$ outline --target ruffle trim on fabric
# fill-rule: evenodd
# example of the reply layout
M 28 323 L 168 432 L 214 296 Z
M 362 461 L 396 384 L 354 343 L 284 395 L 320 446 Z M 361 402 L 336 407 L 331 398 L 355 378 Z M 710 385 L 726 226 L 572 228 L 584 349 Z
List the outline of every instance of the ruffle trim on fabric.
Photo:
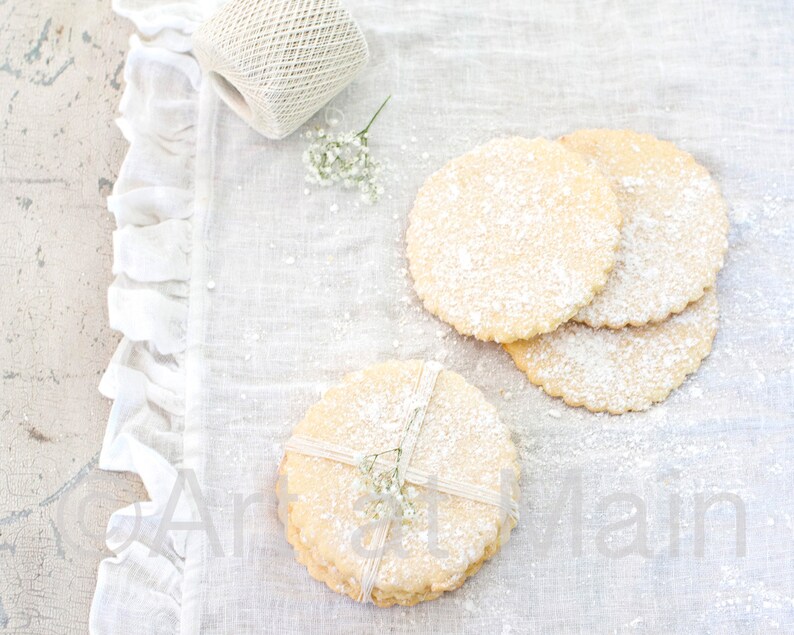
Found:
M 181 633 L 183 577 L 187 531 L 161 531 L 163 517 L 178 480 L 183 461 L 185 402 L 185 358 L 194 206 L 196 138 L 201 71 L 190 51 L 189 34 L 221 3 L 214 1 L 181 2 L 166 4 L 136 0 L 116 0 L 114 11 L 133 20 L 141 35 L 132 36 L 124 73 L 126 85 L 121 101 L 118 125 L 130 146 L 107 206 L 118 223 L 113 235 L 114 279 L 108 294 L 110 326 L 124 335 L 101 381 L 99 390 L 113 402 L 99 461 L 100 469 L 133 472 L 140 476 L 151 500 L 116 511 L 109 521 L 106 542 L 115 555 L 100 562 L 96 591 L 91 608 L 90 629 L 91 633 Z M 189 504 L 181 499 L 168 518 L 178 522 L 193 518 Z

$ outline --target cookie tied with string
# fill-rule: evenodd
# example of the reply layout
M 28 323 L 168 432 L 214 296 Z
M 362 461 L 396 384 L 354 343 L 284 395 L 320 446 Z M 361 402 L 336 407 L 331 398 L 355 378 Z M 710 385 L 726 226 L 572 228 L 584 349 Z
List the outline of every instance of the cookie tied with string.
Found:
M 519 474 L 516 449 L 505 426 L 481 392 L 458 375 L 430 361 L 389 361 L 346 376 L 339 385 L 327 391 L 294 429 L 279 470 L 278 494 L 280 514 L 297 557 L 313 577 L 325 583 L 333 590 L 363 602 L 371 601 L 379 606 L 410 605 L 435 598 L 458 587 L 500 549 L 517 520 L 517 482 Z

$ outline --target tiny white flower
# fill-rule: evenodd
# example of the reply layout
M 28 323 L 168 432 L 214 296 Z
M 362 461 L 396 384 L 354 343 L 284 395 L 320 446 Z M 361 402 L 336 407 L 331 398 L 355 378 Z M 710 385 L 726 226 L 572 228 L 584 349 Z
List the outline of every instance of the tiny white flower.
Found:
M 365 128 L 358 133 L 350 132 L 333 135 L 328 134 L 324 129 L 320 128 L 313 133 L 309 131 L 305 133 L 306 139 L 315 139 L 303 154 L 303 161 L 307 169 L 306 181 L 325 187 L 340 182 L 347 190 L 357 187 L 362 197 L 370 203 L 375 203 L 384 190 L 379 178 L 383 170 L 383 165 L 371 158 L 368 143 L 370 127 L 391 97 L 389 97 L 382 104 Z

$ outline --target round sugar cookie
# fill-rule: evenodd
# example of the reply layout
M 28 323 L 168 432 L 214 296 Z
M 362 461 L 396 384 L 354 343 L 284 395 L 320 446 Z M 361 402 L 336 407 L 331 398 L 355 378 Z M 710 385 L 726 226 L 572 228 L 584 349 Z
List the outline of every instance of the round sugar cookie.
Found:
M 569 319 L 602 288 L 615 261 L 620 238 L 621 215 L 608 181 L 586 160 L 557 143 L 543 139 L 498 138 L 450 161 L 429 177 L 417 194 L 407 230 L 407 255 L 417 294 L 429 311 L 455 327 L 462 334 L 507 343 L 553 330 Z
M 364 468 L 378 452 L 384 459 L 395 456 L 388 451 L 400 446 L 407 413 L 415 405 L 417 381 L 427 364 L 413 360 L 382 363 L 348 375 L 311 407 L 294 431 L 279 469 L 278 497 L 290 544 L 311 575 L 336 591 L 360 600 L 364 570 L 380 512 L 371 510 L 372 480 L 367 478 Z M 433 489 L 408 477 L 399 493 L 410 511 L 391 522 L 370 598 L 377 606 L 410 605 L 439 597 L 443 592 L 456 589 L 500 548 L 516 521 L 501 505 Z M 452 371 L 441 370 L 436 378 L 408 468 L 430 476 L 439 483 L 452 481 L 474 486 L 505 505 L 515 505 L 519 472 L 516 449 L 508 430 L 481 392 Z M 356 459 L 351 464 L 297 451 L 292 444 L 295 438 L 307 438 L 349 450 Z M 377 474 L 385 473 L 394 465 L 389 458 Z
M 517 366 L 526 373 L 531 382 L 542 387 L 549 395 L 561 397 L 570 406 L 584 406 L 594 412 L 607 411 L 614 414 L 647 409 L 655 402 L 664 400 L 670 392 L 681 384 L 687 375 L 695 371 L 710 351 L 712 342 L 717 330 L 718 308 L 715 290 L 711 289 L 699 300 L 664 322 L 620 329 L 594 328 L 571 321 L 553 332 L 528 340 L 505 345 Z
M 589 158 L 609 180 L 616 194 L 623 217 L 622 237 L 616 265 L 602 291 L 573 318 L 594 327 L 620 328 L 629 324 L 637 326 L 665 319 L 668 315 L 682 311 L 689 303 L 701 297 L 706 288 L 713 286 L 727 247 L 728 222 L 725 203 L 717 185 L 705 168 L 697 163 L 692 156 L 668 142 L 628 130 L 579 130 L 560 139 L 564 146 Z

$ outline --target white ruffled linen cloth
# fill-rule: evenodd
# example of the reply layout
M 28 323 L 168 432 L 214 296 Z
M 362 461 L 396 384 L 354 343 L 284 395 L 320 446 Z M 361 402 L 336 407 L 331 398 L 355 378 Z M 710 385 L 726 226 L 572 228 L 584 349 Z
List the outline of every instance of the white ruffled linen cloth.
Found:
M 109 293 L 111 324 L 125 336 L 100 385 L 114 401 L 99 466 L 139 473 L 151 499 L 113 514 L 107 542 L 116 555 L 101 562 L 90 621 L 93 633 L 399 633 L 652 632 L 765 633 L 794 631 L 794 227 L 794 102 L 791 98 L 794 6 L 776 2 L 577 2 L 431 3 L 352 0 L 347 4 L 368 38 L 372 60 L 365 72 L 310 123 L 359 130 L 389 93 L 393 98 L 372 129 L 372 152 L 391 163 L 385 199 L 370 208 L 348 192 L 305 185 L 301 156 L 307 142 L 298 135 L 273 143 L 254 133 L 212 93 L 190 53 L 189 33 L 220 4 L 209 0 L 115 0 L 116 11 L 135 22 L 119 124 L 131 146 L 108 204 L 119 225 L 114 237 L 114 282 Z M 730 250 L 718 283 L 722 322 L 710 358 L 669 400 L 645 413 L 611 417 L 568 407 L 529 384 L 500 347 L 463 338 L 422 310 L 407 276 L 403 237 L 412 200 L 423 179 L 446 160 L 496 135 L 555 136 L 583 127 L 631 128 L 674 141 L 711 169 L 731 206 Z M 391 357 L 438 359 L 484 390 L 513 431 L 523 458 L 521 520 L 509 544 L 459 590 L 413 608 L 378 609 L 333 593 L 296 563 L 277 515 L 274 485 L 283 444 L 307 407 L 345 373 Z M 698 526 L 698 506 L 719 495 Z

